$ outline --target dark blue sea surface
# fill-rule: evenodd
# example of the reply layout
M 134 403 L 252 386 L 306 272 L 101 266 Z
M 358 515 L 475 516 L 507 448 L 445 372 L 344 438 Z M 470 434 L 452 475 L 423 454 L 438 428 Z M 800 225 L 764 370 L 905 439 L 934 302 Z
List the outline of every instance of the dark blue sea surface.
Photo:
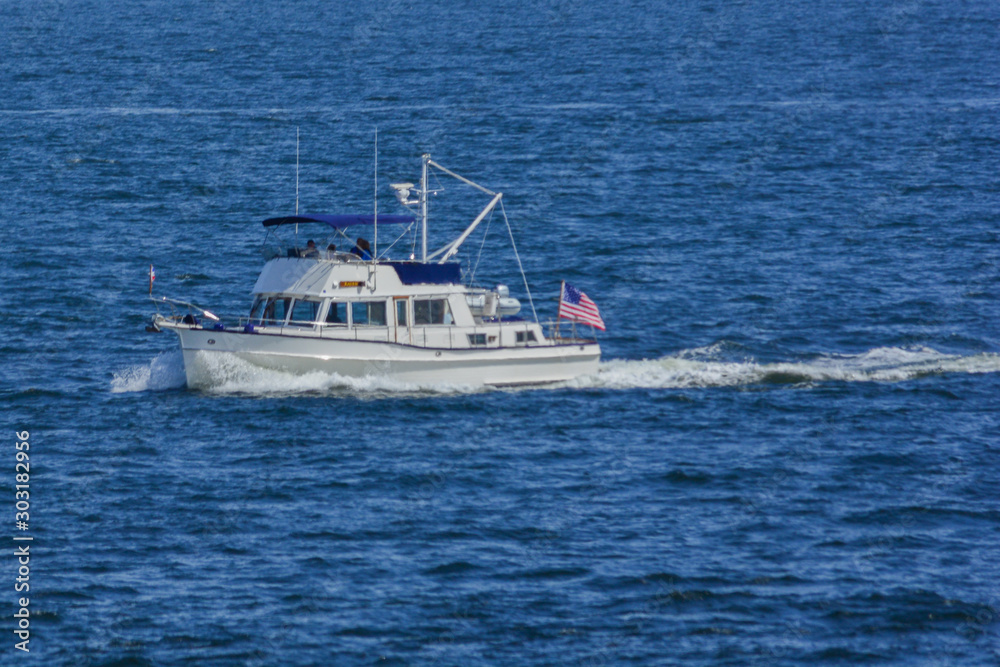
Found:
M 0 0 L 0 220 L 0 305 L 6 557 L 0 570 L 0 663 L 59 665 L 620 665 L 998 665 L 1000 649 L 1000 4 L 986 0 L 575 2 L 220 2 Z M 376 126 L 381 213 L 399 213 L 387 183 L 417 179 L 421 152 L 504 195 L 504 202 L 540 319 L 553 318 L 560 279 L 595 299 L 607 324 L 599 373 L 547 389 L 486 390 L 267 372 L 225 359 L 211 390 L 187 390 L 176 337 L 149 333 L 148 265 L 156 266 L 155 294 L 184 299 L 230 317 L 243 315 L 262 259 L 263 219 L 295 211 L 297 131 L 301 211 L 369 213 L 374 201 Z M 528 301 L 499 213 L 490 222 L 479 280 Z M 487 202 L 450 180 L 432 205 L 432 247 L 453 238 Z M 14 535 L 31 536 L 29 655 L 16 647 Z M 30 431 L 30 529 L 15 529 L 15 431 Z M 460 255 L 474 263 L 479 240 Z

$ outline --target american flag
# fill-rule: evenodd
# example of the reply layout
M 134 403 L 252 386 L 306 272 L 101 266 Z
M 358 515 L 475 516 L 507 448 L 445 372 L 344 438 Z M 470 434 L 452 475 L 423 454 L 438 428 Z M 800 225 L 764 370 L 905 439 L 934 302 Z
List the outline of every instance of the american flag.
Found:
M 567 319 L 587 324 L 604 331 L 605 326 L 595 303 L 584 293 L 564 281 L 562 288 L 558 313 L 558 317 Z

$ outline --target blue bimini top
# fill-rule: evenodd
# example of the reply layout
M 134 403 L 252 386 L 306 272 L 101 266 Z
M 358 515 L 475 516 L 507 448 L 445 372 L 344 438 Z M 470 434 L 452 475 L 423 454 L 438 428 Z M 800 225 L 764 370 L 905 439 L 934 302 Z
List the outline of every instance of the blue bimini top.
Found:
M 376 217 L 371 214 L 352 214 L 342 215 L 320 214 L 303 214 L 299 215 L 271 218 L 263 221 L 263 226 L 272 227 L 290 224 L 317 223 L 324 223 L 334 228 L 339 229 L 356 225 L 374 225 Z M 379 215 L 377 219 L 380 224 L 410 224 L 416 219 L 412 216 L 404 215 Z

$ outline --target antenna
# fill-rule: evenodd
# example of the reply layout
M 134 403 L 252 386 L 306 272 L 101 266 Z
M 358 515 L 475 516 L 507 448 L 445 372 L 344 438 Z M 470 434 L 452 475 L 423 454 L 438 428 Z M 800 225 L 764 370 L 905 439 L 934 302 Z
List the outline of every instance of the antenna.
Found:
M 373 236 L 374 247 L 372 257 L 373 261 L 377 259 L 378 255 L 378 167 L 378 128 L 376 124 L 375 129 L 375 169 L 374 192 L 374 238 Z
M 296 182 L 295 205 L 295 215 L 298 216 L 299 206 L 299 128 L 297 125 L 296 132 Z M 296 222 L 295 227 L 296 247 L 298 244 L 298 222 Z
M 297 125 L 296 132 L 296 183 L 295 214 L 298 215 L 299 203 L 299 128 Z

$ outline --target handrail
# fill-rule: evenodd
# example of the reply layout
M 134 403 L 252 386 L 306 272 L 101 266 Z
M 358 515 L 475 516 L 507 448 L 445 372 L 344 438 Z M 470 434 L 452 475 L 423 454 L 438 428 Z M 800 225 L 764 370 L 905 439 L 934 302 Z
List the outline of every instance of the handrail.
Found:
M 196 310 L 209 319 L 216 321 L 220 321 L 219 317 L 209 311 L 191 303 L 166 297 L 156 297 L 150 296 L 149 299 L 155 303 L 165 303 L 184 306 Z
M 591 344 L 597 341 L 595 337 L 587 337 L 578 330 L 576 322 L 556 319 L 539 322 L 495 322 L 474 324 L 470 326 L 436 324 L 408 326 L 408 345 L 419 347 L 430 347 L 432 337 L 447 349 L 501 349 L 505 347 L 541 347 L 551 345 Z M 393 343 L 393 333 L 400 327 L 387 325 L 370 325 L 350 326 L 346 323 L 336 323 L 300 320 L 280 321 L 261 321 L 259 317 L 243 316 L 236 318 L 237 326 L 226 328 L 244 328 L 249 325 L 271 329 L 273 335 L 286 336 L 299 335 L 310 330 L 319 338 Z M 220 318 L 193 304 L 165 297 L 153 297 L 152 302 L 189 307 L 218 322 Z M 487 336 L 486 341 L 481 345 L 470 342 L 466 345 L 462 336 L 479 334 Z M 528 334 L 535 327 L 541 327 L 542 339 L 528 340 Z M 569 328 L 568 335 L 561 335 L 560 327 Z M 517 340 L 517 334 L 523 334 L 522 341 Z M 513 341 L 504 334 L 514 334 Z M 428 336 L 429 332 L 439 332 L 433 336 Z

